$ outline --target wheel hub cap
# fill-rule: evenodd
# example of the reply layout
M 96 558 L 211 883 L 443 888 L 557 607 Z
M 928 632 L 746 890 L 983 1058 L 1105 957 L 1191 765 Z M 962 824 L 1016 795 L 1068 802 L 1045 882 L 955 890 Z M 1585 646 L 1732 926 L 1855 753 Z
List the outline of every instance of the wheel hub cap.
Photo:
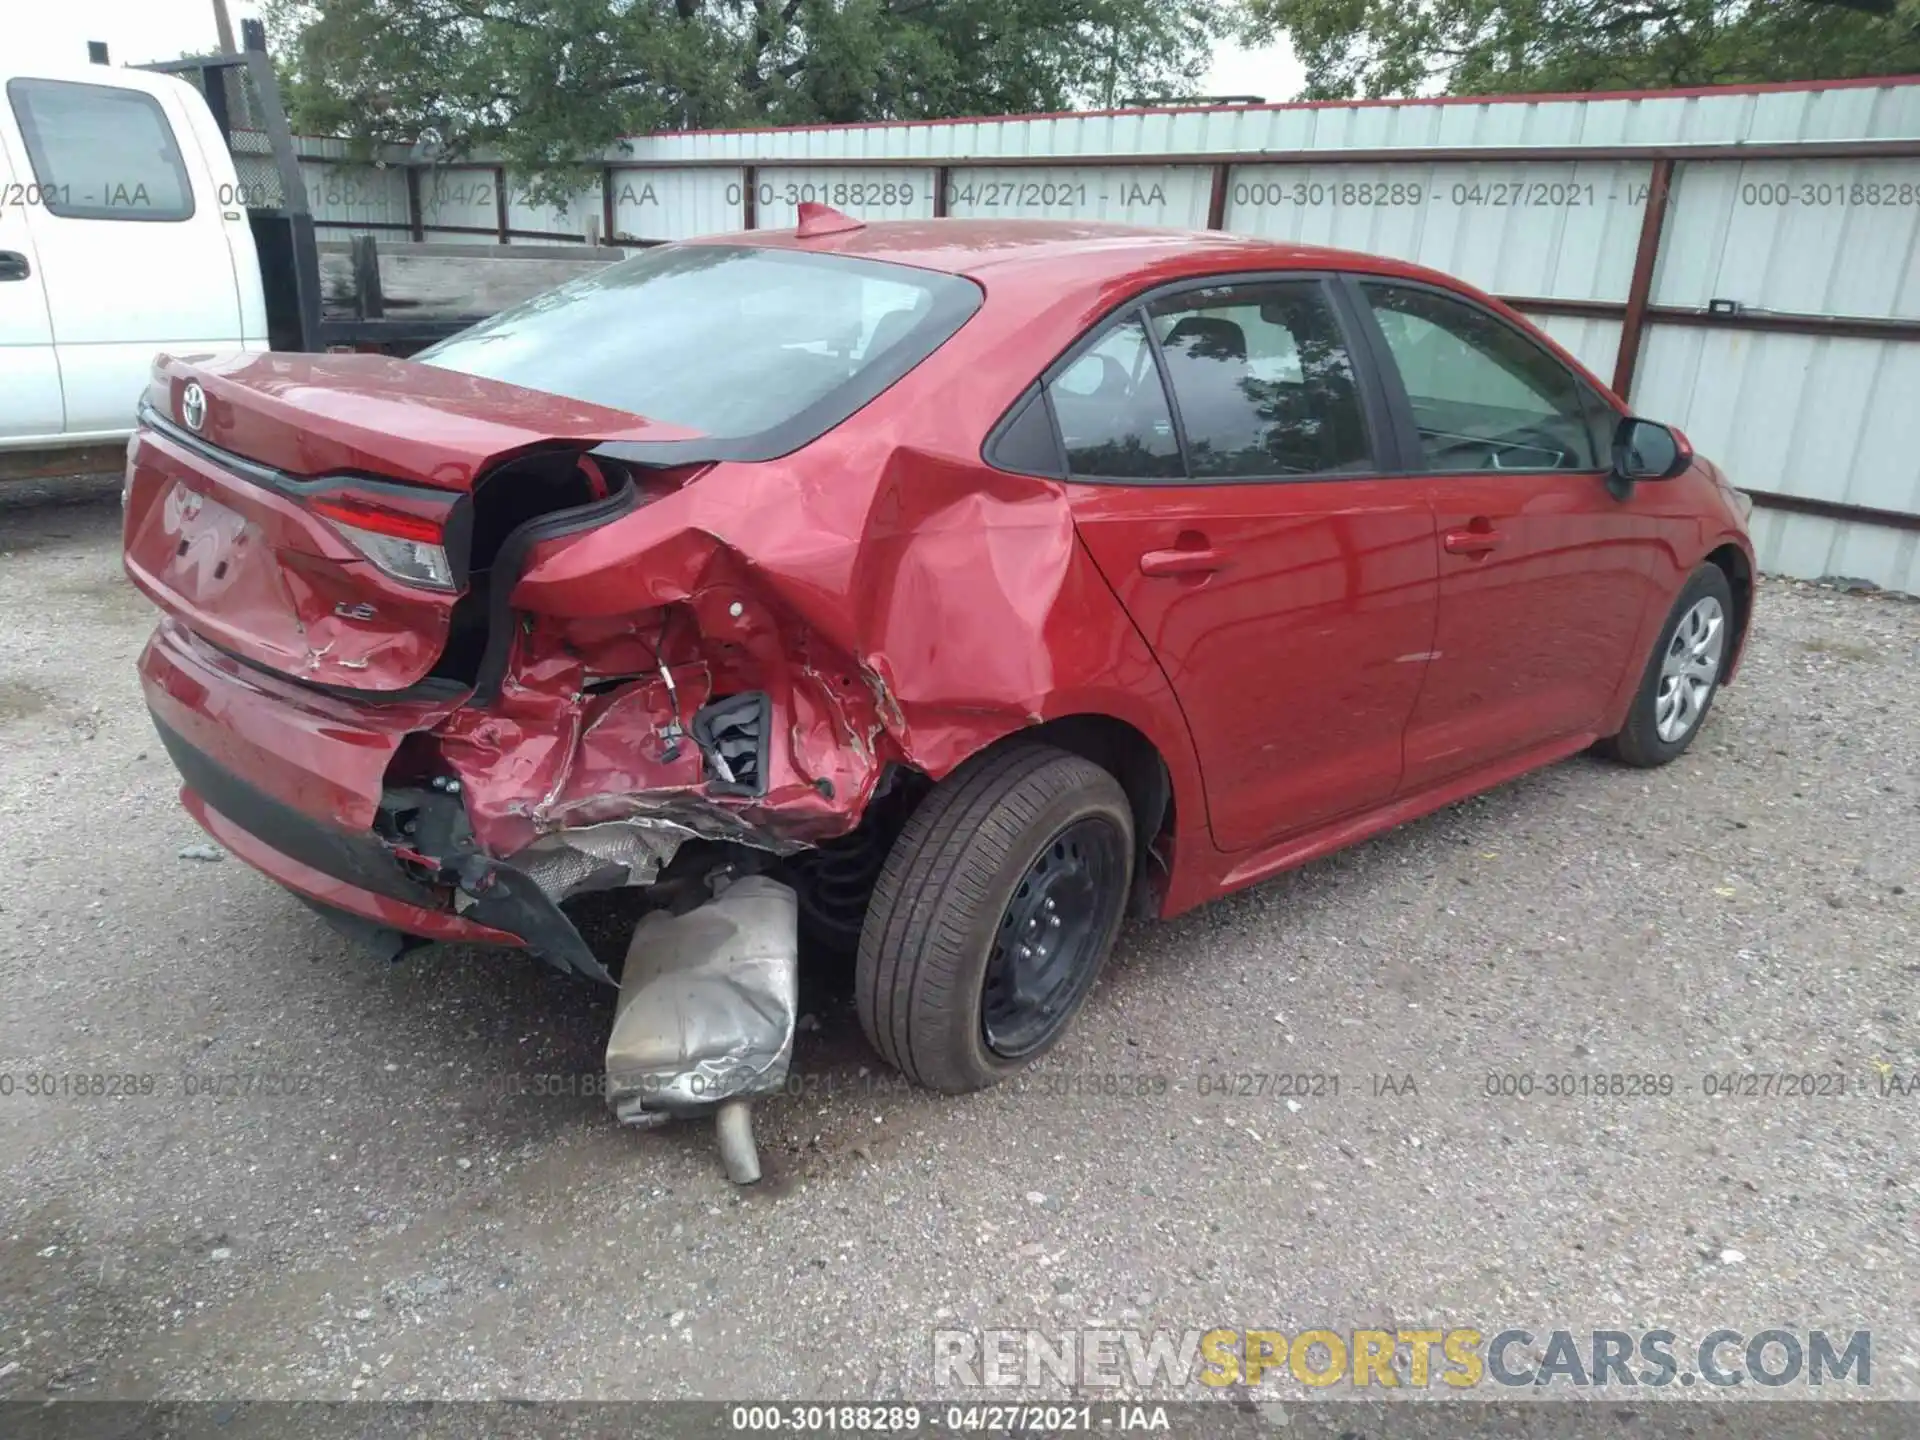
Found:
M 1682 617 L 1673 634 L 1663 659 L 1655 701 L 1655 728 L 1661 741 L 1673 743 L 1687 735 L 1698 723 L 1718 681 L 1725 642 L 1725 613 L 1718 599 L 1708 596 L 1695 603 Z

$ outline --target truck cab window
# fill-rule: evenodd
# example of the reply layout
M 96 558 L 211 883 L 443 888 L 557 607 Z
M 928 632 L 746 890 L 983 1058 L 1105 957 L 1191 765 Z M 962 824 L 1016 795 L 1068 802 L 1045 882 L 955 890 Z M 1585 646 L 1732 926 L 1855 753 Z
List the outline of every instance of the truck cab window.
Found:
M 190 179 L 175 136 L 160 103 L 151 95 L 120 87 L 51 80 L 15 78 L 6 89 L 46 211 L 61 218 L 145 221 L 183 221 L 192 217 L 195 208 Z

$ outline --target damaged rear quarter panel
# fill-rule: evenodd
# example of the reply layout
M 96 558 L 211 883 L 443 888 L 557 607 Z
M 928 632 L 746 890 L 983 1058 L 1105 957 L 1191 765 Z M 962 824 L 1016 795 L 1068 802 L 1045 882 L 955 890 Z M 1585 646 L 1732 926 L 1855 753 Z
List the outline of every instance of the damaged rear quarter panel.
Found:
M 956 408 L 928 404 L 943 381 L 899 385 L 851 422 L 782 461 L 723 464 L 605 526 L 535 545 L 510 600 L 521 621 L 503 695 L 488 713 L 459 712 L 441 729 L 446 757 L 466 777 L 476 834 L 494 853 L 509 853 L 543 831 L 642 813 L 701 788 L 700 759 L 690 744 L 669 761 L 658 738 L 671 713 L 665 686 L 650 673 L 652 646 L 660 642 L 676 678 L 683 724 L 706 697 L 762 688 L 770 694 L 773 721 L 765 795 L 724 802 L 779 845 L 821 841 L 856 825 L 889 761 L 940 777 L 996 739 L 1057 716 L 1096 712 L 1131 722 L 1161 750 L 1188 815 L 1201 814 L 1189 740 L 1163 673 L 1078 541 L 1062 484 L 993 470 L 977 458 L 991 412 L 976 426 L 952 420 Z M 634 676 L 611 694 L 582 693 L 592 673 Z M 931 446 L 925 415 L 948 415 Z

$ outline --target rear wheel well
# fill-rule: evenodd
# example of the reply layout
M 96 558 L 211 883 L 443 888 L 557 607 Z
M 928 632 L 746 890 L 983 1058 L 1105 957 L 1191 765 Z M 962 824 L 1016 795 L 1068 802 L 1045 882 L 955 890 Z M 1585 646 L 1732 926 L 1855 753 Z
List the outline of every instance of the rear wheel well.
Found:
M 817 953 L 850 953 L 856 944 L 872 888 L 901 829 L 932 787 L 932 780 L 916 768 L 892 766 L 854 830 L 794 856 L 785 863 L 799 894 L 802 937 Z M 1139 729 L 1112 716 L 1090 713 L 1062 717 L 1012 732 L 979 753 L 986 754 L 1028 741 L 1048 745 L 1086 759 L 1115 777 L 1127 799 L 1135 830 L 1133 902 L 1136 914 L 1154 914 L 1166 871 L 1167 849 L 1155 843 L 1172 832 L 1174 799 L 1169 771 L 1156 747 Z
M 1744 644 L 1753 606 L 1754 584 L 1752 568 L 1744 552 L 1736 545 L 1729 543 L 1710 552 L 1705 558 L 1725 574 L 1733 598 L 1735 613 L 1735 628 L 1734 643 L 1726 647 L 1721 669 L 1722 679 L 1730 673 Z
M 1169 770 L 1154 743 L 1133 725 L 1111 716 L 1092 713 L 1060 717 L 1013 733 L 998 744 L 1031 741 L 1048 744 L 1091 761 L 1117 778 L 1127 798 L 1134 822 L 1136 851 L 1134 896 L 1136 913 L 1149 913 L 1139 907 L 1155 905 L 1157 892 L 1162 889 L 1150 871 L 1158 842 L 1173 831 L 1174 798 Z M 1161 846 L 1158 851 L 1163 861 L 1166 853 Z

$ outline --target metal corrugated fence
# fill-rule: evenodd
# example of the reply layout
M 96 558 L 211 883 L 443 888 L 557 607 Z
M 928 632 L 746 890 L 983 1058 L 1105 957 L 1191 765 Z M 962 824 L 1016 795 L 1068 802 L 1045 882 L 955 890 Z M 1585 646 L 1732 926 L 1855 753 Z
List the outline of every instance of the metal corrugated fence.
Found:
M 1230 230 L 1393 255 L 1444 269 L 1511 301 L 1646 413 L 1677 424 L 1760 502 L 1754 533 L 1765 568 L 1802 577 L 1845 576 L 1920 594 L 1920 78 L 1683 92 L 1236 107 L 640 136 L 602 160 L 600 182 L 558 206 L 535 203 L 498 164 L 424 165 L 397 151 L 382 165 L 355 164 L 340 141 L 302 140 L 309 204 L 322 227 L 406 236 L 481 235 L 503 240 L 667 240 L 742 228 L 791 226 L 800 202 L 816 200 L 869 219 L 981 215 L 1042 216 Z

